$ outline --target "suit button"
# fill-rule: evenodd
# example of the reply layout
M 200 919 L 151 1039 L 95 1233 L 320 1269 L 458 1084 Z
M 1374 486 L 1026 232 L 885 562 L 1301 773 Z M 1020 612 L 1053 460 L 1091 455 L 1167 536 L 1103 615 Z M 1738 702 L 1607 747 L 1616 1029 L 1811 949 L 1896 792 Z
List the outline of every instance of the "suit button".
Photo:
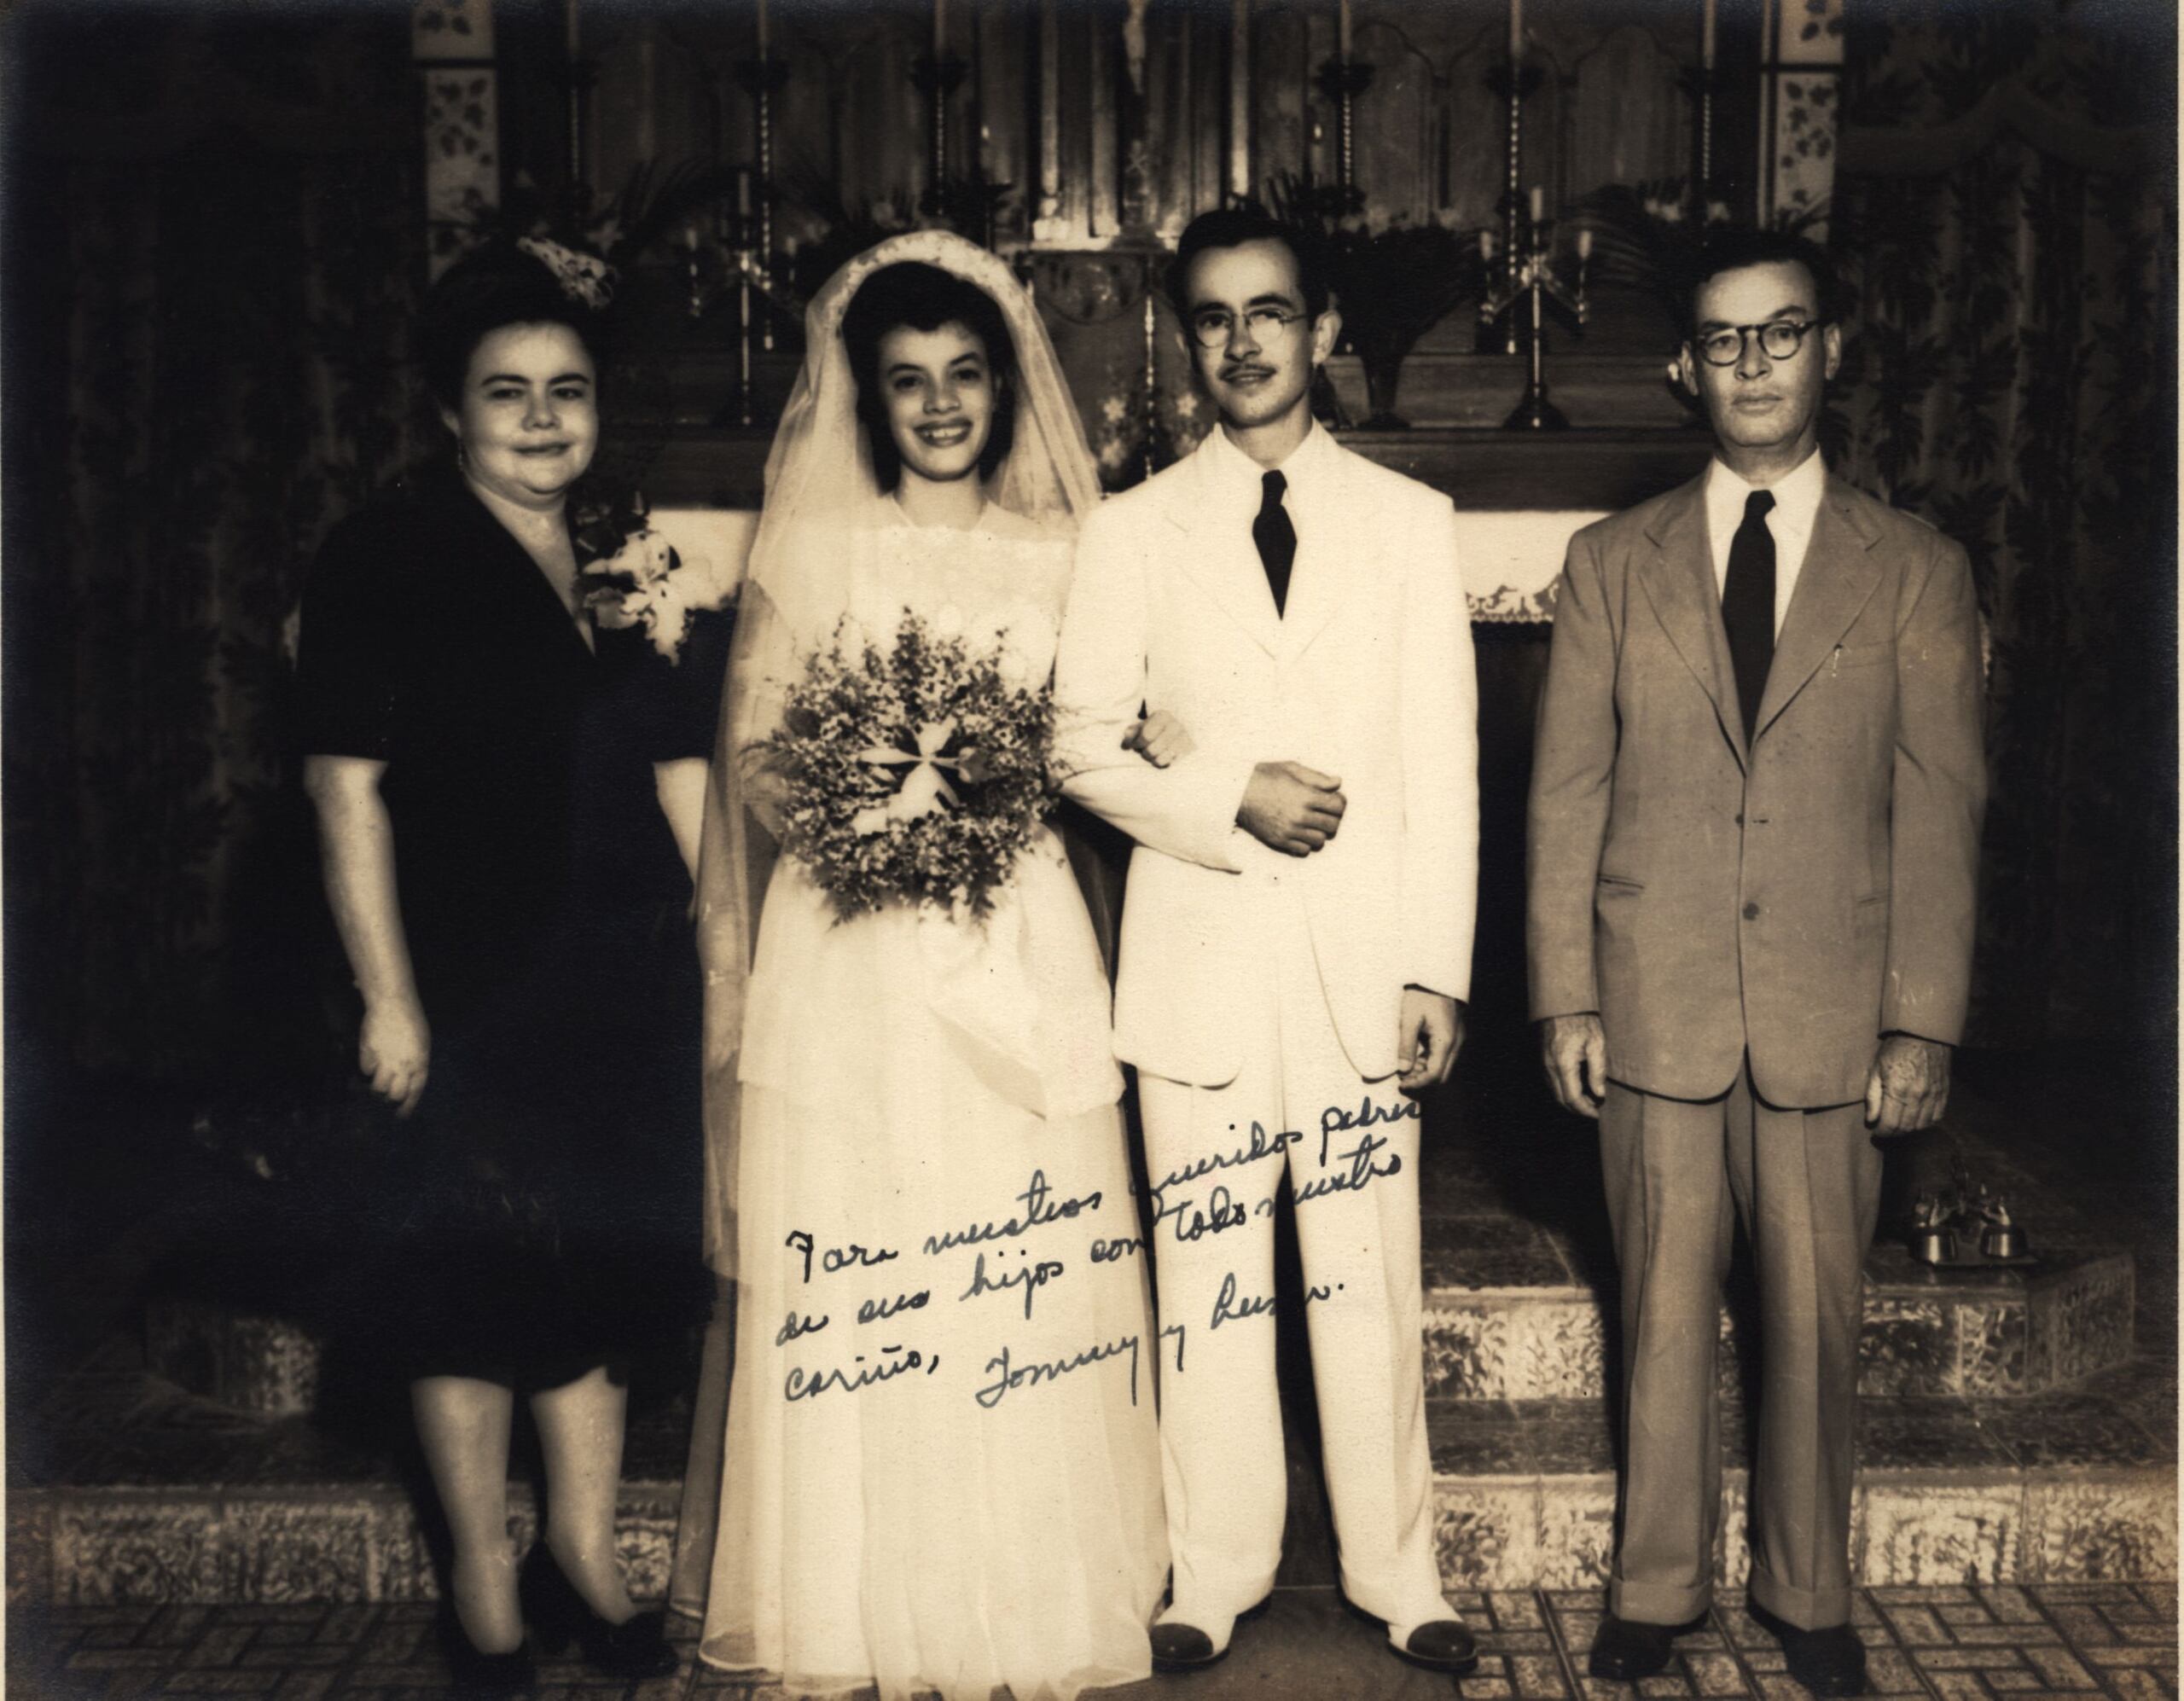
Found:
M 1745 816 L 1741 812 L 1734 816 L 1734 823 L 1741 827 L 1745 823 Z
M 1750 920 L 1757 919 L 1760 914 L 1760 906 L 1755 902 L 1750 902 L 1744 906 L 1742 913 L 1744 919 Z

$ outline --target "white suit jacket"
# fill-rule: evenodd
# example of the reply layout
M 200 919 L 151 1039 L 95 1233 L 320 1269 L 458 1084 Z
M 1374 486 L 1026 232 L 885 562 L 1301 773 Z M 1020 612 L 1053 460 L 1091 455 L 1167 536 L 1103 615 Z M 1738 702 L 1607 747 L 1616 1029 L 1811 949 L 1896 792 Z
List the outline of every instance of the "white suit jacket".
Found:
M 1476 677 L 1451 506 L 1440 493 L 1345 450 L 1316 428 L 1287 465 L 1308 456 L 1315 501 L 1293 505 L 1299 539 L 1284 616 L 1278 614 L 1249 527 L 1256 500 L 1238 506 L 1239 479 L 1217 457 L 1239 453 L 1214 433 L 1192 456 L 1095 511 L 1083 531 L 1057 659 L 1058 753 L 1066 793 L 1135 839 L 1121 932 L 1114 1047 L 1121 1060 L 1184 1083 L 1221 1085 L 1240 1068 L 1237 1007 L 1266 975 L 1264 913 L 1270 885 L 1301 890 L 1326 1004 L 1349 1059 L 1366 1080 L 1397 1071 L 1401 996 L 1406 984 L 1467 998 L 1477 895 Z M 1234 824 L 1255 764 L 1292 758 L 1340 779 L 1348 809 L 1332 843 L 1302 860 L 1269 850 Z M 1196 743 L 1192 755 L 1163 770 L 1119 746 L 1141 707 L 1176 715 Z

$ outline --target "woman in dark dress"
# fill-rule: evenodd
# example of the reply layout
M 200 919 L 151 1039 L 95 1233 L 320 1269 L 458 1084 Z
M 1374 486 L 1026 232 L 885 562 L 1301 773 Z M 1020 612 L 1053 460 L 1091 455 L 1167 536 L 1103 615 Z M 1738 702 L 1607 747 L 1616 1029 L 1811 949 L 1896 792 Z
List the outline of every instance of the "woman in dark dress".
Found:
M 305 596 L 299 665 L 307 790 L 317 808 L 328 895 L 363 1004 L 357 1062 L 390 1107 L 391 1181 L 369 1206 L 392 1254 L 375 1303 L 405 1362 L 416 1426 L 454 1543 L 447 1652 L 471 1686 L 520 1686 L 532 1670 L 524 1620 L 549 1650 L 573 1634 L 595 1665 L 639 1678 L 673 1669 L 660 1613 L 635 1611 L 613 1542 L 629 1359 L 688 1316 L 672 1300 L 699 1268 L 698 969 L 687 915 L 721 671 L 717 659 L 659 654 L 640 629 L 595 627 L 580 591 L 566 504 L 598 440 L 595 317 L 572 256 L 542 245 L 468 258 L 434 287 L 423 326 L 427 373 L 455 445 L 454 464 L 348 521 L 327 542 Z M 544 1538 L 517 1573 L 507 1533 L 506 1483 L 514 1405 L 527 1396 L 548 1472 Z

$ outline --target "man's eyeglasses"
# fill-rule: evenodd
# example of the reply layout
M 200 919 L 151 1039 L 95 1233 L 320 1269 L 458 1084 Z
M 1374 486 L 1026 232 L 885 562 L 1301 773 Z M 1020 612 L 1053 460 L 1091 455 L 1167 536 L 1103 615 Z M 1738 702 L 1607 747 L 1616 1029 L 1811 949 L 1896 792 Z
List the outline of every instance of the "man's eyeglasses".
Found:
M 1761 324 L 1718 328 L 1695 340 L 1694 349 L 1706 364 L 1719 368 L 1733 367 L 1742 357 L 1746 335 L 1756 334 L 1764 354 L 1771 360 L 1786 361 L 1797 355 L 1805 334 L 1828 322 L 1818 319 L 1807 322 L 1780 320 Z
M 1223 347 L 1233 340 L 1236 325 L 1235 316 L 1225 308 L 1206 307 L 1194 311 L 1188 318 L 1191 334 L 1199 346 L 1210 350 Z M 1289 325 L 1308 317 L 1306 314 L 1276 306 L 1259 305 L 1250 308 L 1243 316 L 1243 327 L 1254 342 L 1269 339 Z

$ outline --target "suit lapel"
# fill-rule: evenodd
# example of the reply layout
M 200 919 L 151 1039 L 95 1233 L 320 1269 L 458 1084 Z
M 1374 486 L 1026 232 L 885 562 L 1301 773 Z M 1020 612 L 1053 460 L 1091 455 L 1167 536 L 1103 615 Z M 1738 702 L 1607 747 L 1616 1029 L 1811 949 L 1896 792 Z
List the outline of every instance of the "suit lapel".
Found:
M 1723 734 L 1743 762 L 1747 755 L 1741 713 L 1734 695 L 1734 677 L 1707 534 L 1703 474 L 1673 493 L 1646 533 L 1654 549 L 1640 572 L 1641 583 L 1674 647 L 1711 700 Z
M 1301 655 L 1342 605 L 1355 575 L 1364 571 L 1375 534 L 1368 530 L 1345 536 L 1337 548 L 1333 538 L 1305 537 L 1300 531 L 1300 543 L 1281 623 L 1276 653 L 1286 660 Z M 1334 499 L 1322 506 L 1322 510 L 1355 517 L 1361 527 L 1369 527 L 1369 508 L 1352 488 L 1356 455 L 1339 444 L 1333 444 Z
M 1829 479 L 1771 662 L 1757 723 L 1762 733 L 1813 676 L 1870 599 L 1879 581 L 1880 569 L 1870 553 L 1879 535 L 1868 528 L 1834 479 Z
M 1176 560 L 1181 569 L 1225 611 L 1261 647 L 1273 654 L 1281 640 L 1281 621 L 1245 515 L 1230 525 L 1224 517 L 1228 505 L 1212 500 L 1206 470 L 1207 445 L 1202 444 L 1183 470 L 1166 508 L 1166 519 L 1183 535 L 1176 540 Z

